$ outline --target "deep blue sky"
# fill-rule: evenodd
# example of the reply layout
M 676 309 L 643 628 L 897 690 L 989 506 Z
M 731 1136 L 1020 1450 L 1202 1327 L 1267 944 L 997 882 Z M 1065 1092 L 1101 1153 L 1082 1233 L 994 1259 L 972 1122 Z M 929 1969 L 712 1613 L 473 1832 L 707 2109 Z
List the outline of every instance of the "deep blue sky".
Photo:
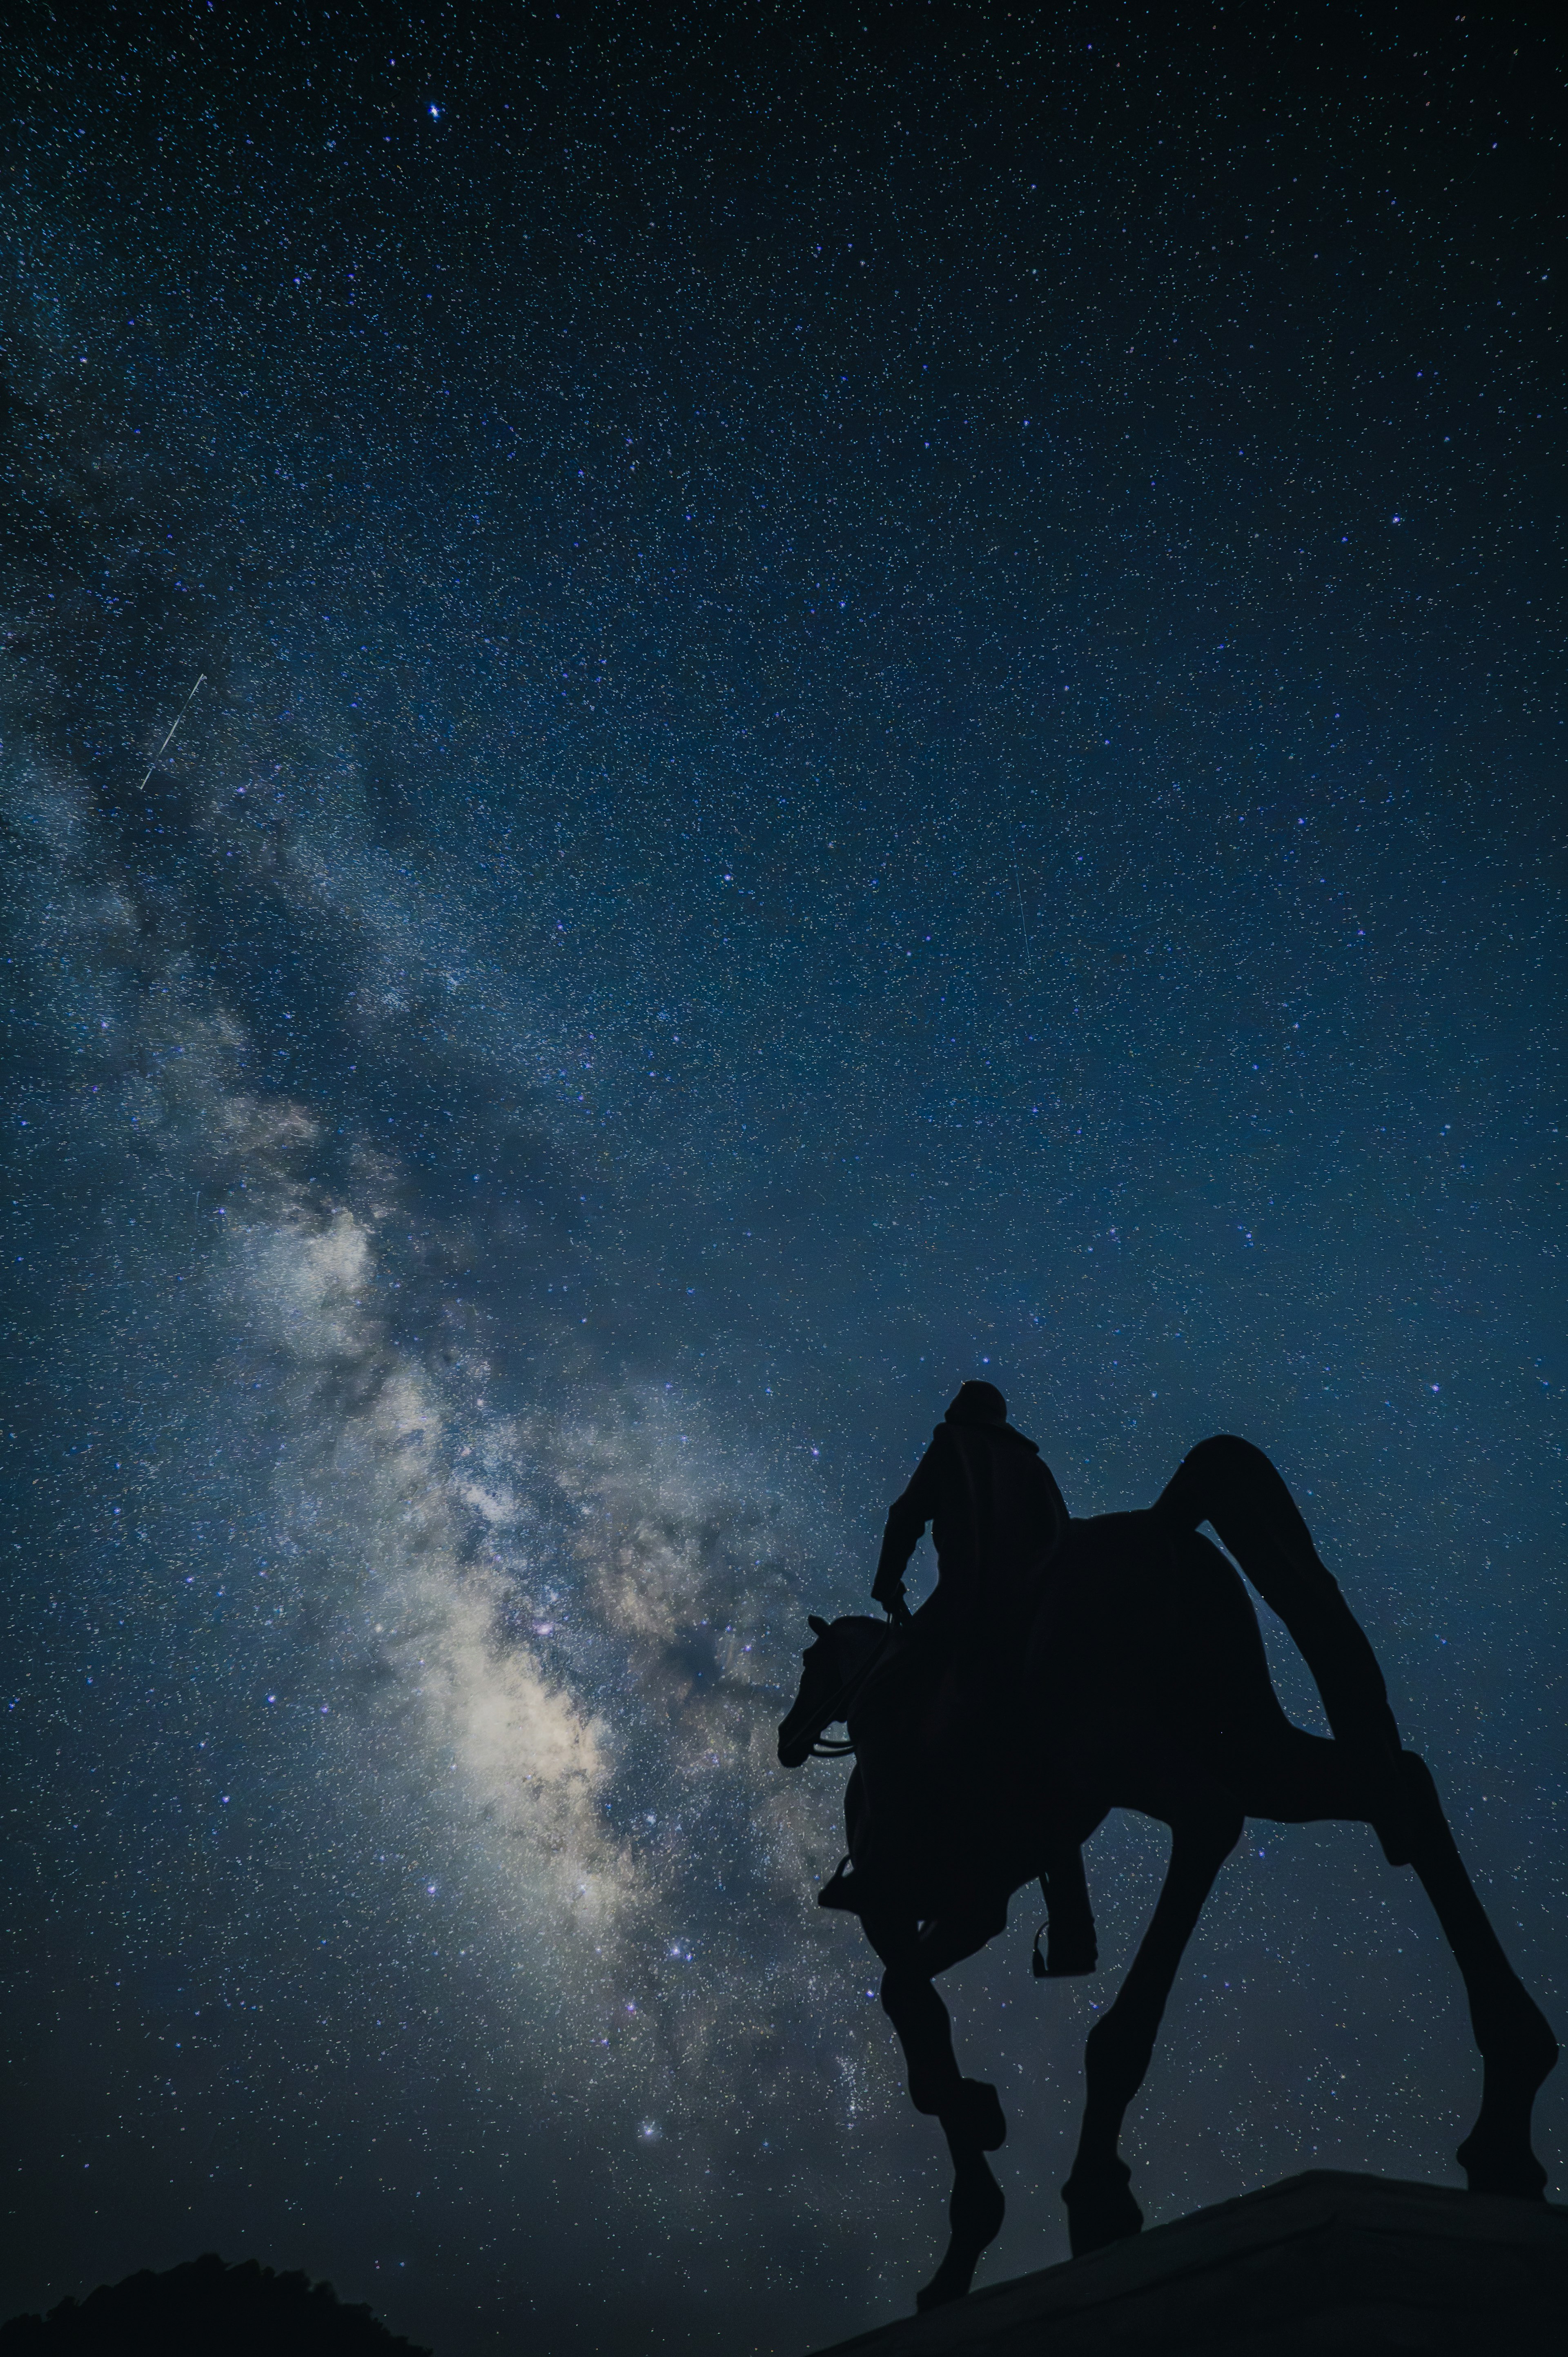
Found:
M 30 24 L 8 80 L 4 716 L 12 1829 L 7 2069 L 23 2133 L 0 2314 L 206 2249 L 313 2269 L 438 2350 L 800 2352 L 903 2310 L 942 2244 L 938 2135 L 910 2112 L 854 1925 L 812 1905 L 839 1853 L 839 1773 L 772 1762 L 807 1611 L 857 1608 L 885 1511 L 959 1378 L 998 1380 L 1080 1513 L 1145 1502 L 1204 1432 L 1240 1429 L 1276 1457 L 1375 1643 L 1516 1962 L 1563 2021 L 1561 1148 L 1561 58 L 1513 11 L 1066 8 L 249 10 L 220 4 Z M 1359 1830 L 1258 1828 L 1226 1870 L 1186 1968 L 1128 2144 L 1152 2219 L 1316 2165 L 1444 2180 L 1479 2090 L 1458 1984 L 1421 1895 Z M 1037 1989 L 1024 1922 L 951 1982 L 966 2066 L 1004 2089 L 1010 2217 L 983 2281 L 1060 2257 L 1082 2044 L 1157 1887 L 1160 1836 L 1121 1820 L 1090 1851 L 1106 1975 Z M 1564 2194 L 1564 2097 L 1552 2088 L 1540 2145 Z M 1282 1693 L 1316 1724 L 1301 1669 L 1275 1645 Z

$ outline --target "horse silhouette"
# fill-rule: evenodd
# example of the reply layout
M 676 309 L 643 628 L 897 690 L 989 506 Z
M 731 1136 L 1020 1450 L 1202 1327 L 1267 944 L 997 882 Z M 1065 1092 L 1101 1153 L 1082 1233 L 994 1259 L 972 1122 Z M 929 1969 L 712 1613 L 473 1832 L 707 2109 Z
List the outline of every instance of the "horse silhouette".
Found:
M 915 1640 L 900 1623 L 852 1615 L 829 1624 L 813 1616 L 799 1696 L 779 1729 L 781 1764 L 859 1751 L 844 1807 L 850 1854 L 819 1903 L 853 1910 L 885 1968 L 880 1998 L 904 2049 L 915 2107 L 940 2119 L 954 2166 L 948 2251 L 917 2303 L 926 2309 L 967 2294 L 978 2258 L 1001 2226 L 1004 2200 L 984 2157 L 1004 2142 L 1006 2124 L 994 2087 L 961 2075 L 935 1976 L 981 1949 L 1005 1923 L 1009 1897 L 1038 1876 L 1050 1916 L 1049 1971 L 1088 1970 L 1095 1957 L 1079 1847 L 1114 1808 L 1135 1810 L 1168 1825 L 1173 1842 L 1161 1895 L 1117 1996 L 1089 2034 L 1081 2134 L 1064 2194 L 1075 2256 L 1139 2232 L 1143 2222 L 1118 2146 L 1125 2110 L 1144 2079 L 1175 1973 L 1217 1876 L 1250 1816 L 1293 1824 L 1336 1818 L 1371 1824 L 1391 1863 L 1414 1867 L 1463 1976 L 1485 2078 L 1479 2115 L 1457 2153 L 1472 2190 L 1541 2200 L 1547 2178 L 1530 2144 L 1533 2098 L 1559 2053 L 1552 2029 L 1510 1966 L 1468 1877 L 1425 1762 L 1400 1746 L 1377 1663 L 1274 1467 L 1251 1445 L 1222 1435 L 1193 1450 L 1155 1509 L 1071 1522 L 1021 1661 L 1005 1665 L 1001 1723 L 968 1727 L 956 1763 L 950 1737 L 918 1773 L 919 1736 L 888 1706 Z M 1288 1629 L 1313 1671 L 1334 1736 L 1317 1738 L 1291 1724 L 1273 1692 L 1252 1600 L 1230 1563 L 1195 1526 L 1206 1519 Z M 848 1741 L 824 1741 L 824 1729 L 843 1720 Z

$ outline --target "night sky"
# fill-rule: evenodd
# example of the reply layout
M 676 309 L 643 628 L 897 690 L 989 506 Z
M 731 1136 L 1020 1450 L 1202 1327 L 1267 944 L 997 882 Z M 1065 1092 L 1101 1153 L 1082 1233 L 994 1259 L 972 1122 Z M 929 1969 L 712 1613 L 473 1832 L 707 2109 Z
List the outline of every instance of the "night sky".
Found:
M 1277 1459 L 1375 1646 L 1515 1963 L 1563 2028 L 1560 781 L 1561 59 L 1520 12 L 1305 7 L 246 8 L 190 3 L 14 23 L 5 86 L 3 770 L 6 1064 L 7 2225 L 0 2315 L 205 2250 L 309 2269 L 439 2351 L 800 2352 L 907 2310 L 946 2239 L 940 2135 L 913 2114 L 858 1927 L 813 1905 L 841 1851 L 842 1769 L 775 1765 L 807 1613 L 865 1609 L 882 1519 L 961 1378 L 997 1381 L 1079 1514 L 1148 1502 L 1197 1437 L 1239 1430 Z M 1153 2222 L 1316 2166 L 1453 2182 L 1480 2086 L 1459 1983 L 1422 1893 L 1361 1828 L 1251 1826 L 1206 1911 L 1125 2145 Z M 1089 1847 L 1105 1972 L 1041 1988 L 1027 1971 L 1035 1908 L 949 1983 L 965 2068 L 1001 2085 L 1009 2217 L 982 2284 L 1060 2259 L 1083 2039 L 1154 1900 L 1165 1837 L 1128 1817 Z M 1568 2192 L 1568 2071 L 1537 2114 L 1556 2199 Z M 1320 1727 L 1306 1674 L 1269 1624 L 1282 1695 Z

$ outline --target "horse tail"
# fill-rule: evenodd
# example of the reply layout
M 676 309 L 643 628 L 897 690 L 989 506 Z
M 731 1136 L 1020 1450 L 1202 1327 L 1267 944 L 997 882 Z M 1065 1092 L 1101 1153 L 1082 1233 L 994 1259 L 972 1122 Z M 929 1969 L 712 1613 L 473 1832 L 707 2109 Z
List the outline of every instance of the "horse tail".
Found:
M 1214 1435 L 1187 1454 L 1153 1510 L 1176 1530 L 1189 1532 L 1207 1520 L 1259 1593 L 1283 1622 L 1314 1676 L 1335 1737 L 1379 1751 L 1399 1748 L 1399 1736 L 1376 1655 L 1333 1577 L 1316 1553 L 1307 1526 L 1281 1474 L 1261 1449 L 1234 1435 Z

